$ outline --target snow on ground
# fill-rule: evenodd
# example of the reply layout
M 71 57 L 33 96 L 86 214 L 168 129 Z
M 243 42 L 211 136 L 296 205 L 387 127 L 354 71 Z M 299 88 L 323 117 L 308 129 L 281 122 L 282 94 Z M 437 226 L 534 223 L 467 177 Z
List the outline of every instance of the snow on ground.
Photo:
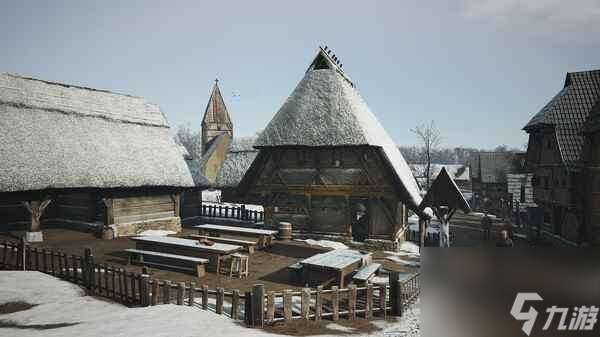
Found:
M 470 215 L 482 218 L 484 217 L 484 213 L 480 212 L 470 212 L 469 215 Z M 499 218 L 495 215 L 490 213 L 488 213 L 488 217 L 489 217 L 493 220 L 495 220 Z
M 18 301 L 22 301 L 37 305 L 29 309 L 12 313 L 0 315 L 0 335 L 19 337 L 55 337 L 126 336 L 142 336 L 149 337 L 176 336 L 180 337 L 213 335 L 221 337 L 254 336 L 282 336 L 255 329 L 250 329 L 231 319 L 196 307 L 169 305 L 161 305 L 143 308 L 128 308 L 122 305 L 88 296 L 77 286 L 42 273 L 29 271 L 0 271 L 0 304 Z M 418 336 L 420 310 L 418 303 L 405 311 L 403 318 L 389 321 L 374 320 L 373 324 L 380 330 L 368 336 L 385 336 L 391 333 L 412 337 Z M 339 332 L 338 336 L 348 335 L 359 336 L 352 328 L 342 327 L 338 324 L 332 323 L 327 326 Z
M 318 240 L 308 239 L 304 240 L 300 239 L 294 239 L 297 241 L 301 241 L 306 243 L 310 245 L 314 245 L 323 247 L 327 248 L 331 248 L 336 250 L 339 249 L 348 249 L 348 247 L 344 244 L 340 242 L 333 241 L 327 240 Z
M 229 203 L 221 202 L 221 190 L 202 190 L 202 203 L 206 205 L 226 206 L 233 207 L 240 207 L 242 204 L 233 203 Z M 253 211 L 264 211 L 263 207 L 260 205 L 245 204 L 245 209 Z
M 178 234 L 176 232 L 167 230 L 147 230 L 140 233 L 139 234 L 139 235 L 144 236 L 165 236 L 174 234 Z

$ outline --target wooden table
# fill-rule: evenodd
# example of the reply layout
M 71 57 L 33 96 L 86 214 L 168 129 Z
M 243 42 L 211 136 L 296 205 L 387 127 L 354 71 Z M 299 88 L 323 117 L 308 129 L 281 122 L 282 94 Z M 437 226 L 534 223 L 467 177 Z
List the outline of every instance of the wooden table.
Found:
M 209 258 L 209 268 L 218 271 L 220 266 L 220 262 L 222 258 L 239 251 L 243 249 L 242 246 L 220 243 L 216 243 L 210 246 L 195 240 L 174 237 L 160 236 L 139 236 L 130 238 L 136 242 L 136 249 L 151 251 L 188 256 Z
M 230 234 L 234 235 L 255 237 L 259 239 L 258 245 L 260 248 L 270 246 L 272 239 L 279 231 L 242 227 L 207 224 L 203 225 L 198 225 L 193 227 L 198 229 L 201 235 L 208 233 L 212 235 L 213 233 L 220 234 Z
M 303 274 L 304 282 L 310 284 L 314 281 L 325 282 L 337 281 L 340 288 L 344 288 L 344 280 L 346 276 L 364 265 L 370 264 L 371 260 L 371 253 L 364 254 L 355 250 L 345 249 L 340 250 L 335 250 L 320 254 L 315 255 L 299 262 L 303 267 Z

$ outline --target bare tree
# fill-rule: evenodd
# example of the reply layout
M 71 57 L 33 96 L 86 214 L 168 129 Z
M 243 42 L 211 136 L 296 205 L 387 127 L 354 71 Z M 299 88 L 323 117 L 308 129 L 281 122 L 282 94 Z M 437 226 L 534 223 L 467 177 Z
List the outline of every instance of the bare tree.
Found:
M 202 146 L 202 139 L 200 131 L 192 131 L 189 125 L 180 125 L 177 130 L 175 141 L 179 144 L 183 145 L 186 149 L 189 154 L 192 158 L 198 158 L 201 156 Z
M 440 146 L 441 140 L 440 132 L 435 125 L 433 120 L 428 124 L 423 124 L 419 125 L 410 131 L 416 134 L 419 140 L 420 144 L 420 155 L 422 163 L 425 164 L 425 170 L 424 174 L 426 178 L 426 188 L 428 189 L 430 185 L 431 173 L 432 153 Z

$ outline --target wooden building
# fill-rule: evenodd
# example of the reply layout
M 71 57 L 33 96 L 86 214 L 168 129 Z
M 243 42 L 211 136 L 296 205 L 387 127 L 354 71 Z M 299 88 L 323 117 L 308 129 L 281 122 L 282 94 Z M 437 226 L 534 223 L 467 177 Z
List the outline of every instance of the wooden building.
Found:
M 584 196 L 584 205 L 583 203 L 585 231 L 587 235 L 586 241 L 596 246 L 600 245 L 600 99 L 597 99 L 593 107 L 588 120 L 584 128 L 584 132 L 585 138 L 583 154 L 583 179 L 584 183 L 582 189 Z
M 597 212 L 590 199 L 594 195 L 589 189 L 593 180 L 585 174 L 594 171 L 595 164 L 594 149 L 595 139 L 594 127 L 590 127 L 588 135 L 589 147 L 587 162 L 584 153 L 584 126 L 594 106 L 600 98 L 600 70 L 567 73 L 563 88 L 528 122 L 524 129 L 529 135 L 527 158 L 527 167 L 533 174 L 534 201 L 543 209 L 544 219 L 543 233 L 559 238 L 566 243 L 576 244 L 588 241 L 599 241 L 591 233 L 597 233 L 594 217 Z
M 236 189 L 237 197 L 248 202 L 264 205 L 267 224 L 276 225 L 281 221 L 291 221 L 295 233 L 310 236 L 343 238 L 395 246 L 403 238 L 409 209 L 416 211 L 421 200 L 419 188 L 408 166 L 397 147 L 363 100 L 352 82 L 339 65 L 324 49 L 320 49 L 303 78 L 255 142 L 254 146 L 259 152 Z
M 109 226 L 120 235 L 134 234 L 142 229 L 180 229 L 179 206 L 180 193 L 185 188 L 194 186 L 190 173 L 172 137 L 165 117 L 158 106 L 147 102 L 143 98 L 83 87 L 0 73 L 0 189 L 0 227 L 4 230 L 27 227 L 30 239 L 41 238 L 40 228 L 46 223 L 79 225 L 90 228 L 105 229 Z
M 507 175 L 512 172 L 514 156 L 516 155 L 512 152 L 495 152 L 482 151 L 478 152 L 472 152 L 469 157 L 469 171 L 472 188 L 472 193 L 471 206 L 475 209 L 485 209 L 489 211 L 498 212 L 500 208 L 500 202 L 504 200 L 511 200 L 508 194 Z
M 213 88 L 203 116 L 201 133 L 202 135 L 202 153 L 204 154 L 210 147 L 210 143 L 216 138 L 221 135 L 228 135 L 229 139 L 233 138 L 233 124 L 218 85 L 218 80 L 216 80 Z

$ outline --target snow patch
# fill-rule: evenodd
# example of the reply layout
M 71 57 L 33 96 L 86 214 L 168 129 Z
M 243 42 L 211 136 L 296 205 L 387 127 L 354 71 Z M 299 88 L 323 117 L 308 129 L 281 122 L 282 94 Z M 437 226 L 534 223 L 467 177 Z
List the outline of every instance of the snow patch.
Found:
M 175 234 L 177 234 L 177 232 L 166 230 L 147 230 L 140 233 L 139 234 L 139 235 L 144 236 L 165 236 Z
M 348 246 L 340 242 L 333 241 L 327 240 L 318 240 L 308 239 L 304 240 L 300 239 L 296 239 L 296 241 L 301 241 L 311 245 L 319 246 L 327 248 L 331 248 L 335 250 L 342 249 L 348 249 Z

